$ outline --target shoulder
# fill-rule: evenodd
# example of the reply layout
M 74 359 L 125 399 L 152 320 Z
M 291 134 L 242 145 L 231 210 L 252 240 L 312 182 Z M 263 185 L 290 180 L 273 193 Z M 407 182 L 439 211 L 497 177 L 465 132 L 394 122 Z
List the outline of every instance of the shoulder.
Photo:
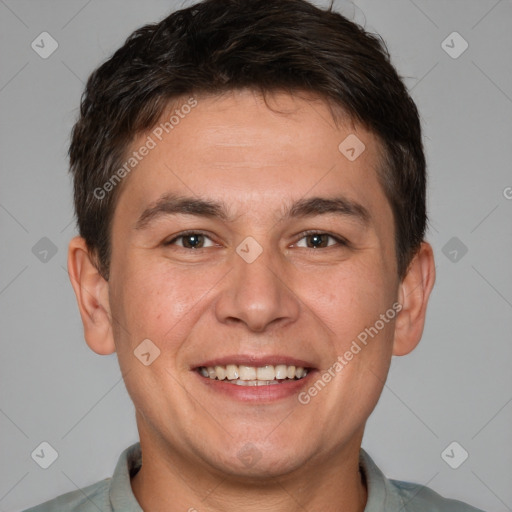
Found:
M 403 512 L 485 512 L 458 500 L 445 498 L 426 486 L 415 483 L 387 478 L 365 450 L 361 448 L 360 453 L 360 469 L 365 479 L 368 492 L 367 505 L 364 512 L 395 512 L 399 510 Z
M 107 478 L 103 480 L 78 490 L 69 492 L 52 499 L 34 507 L 27 509 L 22 512 L 100 512 L 112 511 L 109 499 L 109 490 L 111 478 Z
M 458 500 L 444 498 L 430 488 L 414 483 L 389 479 L 389 482 L 404 503 L 404 512 L 421 512 L 425 511 L 432 512 L 485 512 Z

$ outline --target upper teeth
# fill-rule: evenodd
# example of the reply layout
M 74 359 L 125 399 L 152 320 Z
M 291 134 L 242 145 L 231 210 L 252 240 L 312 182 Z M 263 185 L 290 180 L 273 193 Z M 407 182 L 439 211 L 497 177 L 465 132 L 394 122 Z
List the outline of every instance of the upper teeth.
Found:
M 224 380 L 235 380 L 239 379 L 245 381 L 251 381 L 255 380 L 264 381 L 271 381 L 275 379 L 291 379 L 295 378 L 300 379 L 307 375 L 308 370 L 302 367 L 289 366 L 284 364 L 272 365 L 267 365 L 260 367 L 247 366 L 243 365 L 229 364 L 225 366 L 205 367 L 200 367 L 199 370 L 203 376 L 211 379 Z

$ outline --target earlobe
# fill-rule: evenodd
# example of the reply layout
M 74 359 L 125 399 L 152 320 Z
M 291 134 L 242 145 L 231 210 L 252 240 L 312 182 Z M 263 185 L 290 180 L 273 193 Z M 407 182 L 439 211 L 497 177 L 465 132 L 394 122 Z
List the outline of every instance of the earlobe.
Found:
M 84 334 L 86 342 L 93 351 L 101 355 L 107 355 L 115 352 L 115 347 L 112 328 L 108 289 L 108 282 L 102 277 L 91 259 L 85 240 L 81 237 L 77 236 L 70 241 L 68 249 L 68 271 L 71 283 L 75 293 L 84 329 Z
M 407 273 L 400 285 L 399 292 L 399 301 L 402 307 L 395 324 L 395 334 L 392 354 L 398 356 L 408 354 L 416 347 L 420 340 L 423 332 L 428 301 L 435 282 L 435 265 L 432 247 L 427 242 L 423 242 L 412 260 Z

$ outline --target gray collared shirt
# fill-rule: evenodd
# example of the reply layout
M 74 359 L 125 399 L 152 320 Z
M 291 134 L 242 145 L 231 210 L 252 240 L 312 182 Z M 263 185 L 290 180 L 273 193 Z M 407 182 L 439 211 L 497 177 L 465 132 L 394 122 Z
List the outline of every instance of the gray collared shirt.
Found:
M 64 494 L 42 504 L 24 511 L 31 512 L 143 512 L 132 491 L 130 480 L 140 468 L 142 463 L 140 443 L 137 442 L 124 450 L 117 463 L 113 476 L 79 490 L 74 491 Z M 367 453 L 361 447 L 360 452 L 360 466 L 365 477 L 368 491 L 368 498 L 364 512 L 484 512 L 462 502 L 444 498 L 430 489 L 421 485 L 386 478 Z

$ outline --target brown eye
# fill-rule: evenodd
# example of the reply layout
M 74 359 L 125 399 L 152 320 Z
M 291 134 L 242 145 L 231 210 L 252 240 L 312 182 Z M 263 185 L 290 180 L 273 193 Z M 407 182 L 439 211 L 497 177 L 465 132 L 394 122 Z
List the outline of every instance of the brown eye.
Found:
M 165 245 L 176 245 L 183 248 L 188 249 L 199 249 L 207 247 L 214 246 L 209 237 L 201 233 L 197 232 L 188 232 L 180 235 L 165 243 Z M 210 240 L 210 245 L 205 245 L 207 240 Z M 181 243 L 177 242 L 180 241 Z
M 308 247 L 315 248 L 328 246 L 328 239 L 330 238 L 329 235 L 323 234 L 313 234 L 315 235 L 310 235 L 305 238 L 309 239 L 310 243 L 309 242 Z
M 301 247 L 305 247 L 309 249 L 319 249 L 333 246 L 334 245 L 340 245 L 344 246 L 348 244 L 342 239 L 333 235 L 326 233 L 316 232 L 311 233 L 304 233 L 304 236 L 299 240 L 307 240 L 305 245 L 300 245 L 297 242 L 297 246 Z M 329 240 L 334 240 L 335 243 L 329 243 Z

